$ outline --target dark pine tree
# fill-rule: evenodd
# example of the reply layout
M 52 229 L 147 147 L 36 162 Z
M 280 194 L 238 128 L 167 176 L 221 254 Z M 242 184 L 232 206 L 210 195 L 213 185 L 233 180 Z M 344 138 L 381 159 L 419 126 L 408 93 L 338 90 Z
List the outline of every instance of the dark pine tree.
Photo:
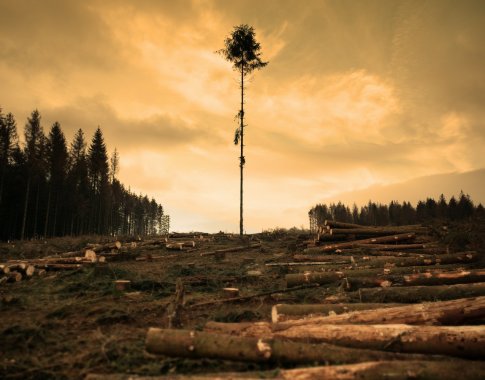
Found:
M 108 210 L 109 194 L 108 183 L 109 185 L 109 173 L 108 156 L 106 147 L 101 129 L 98 127 L 94 134 L 88 153 L 88 170 L 91 189 L 91 201 L 90 203 L 92 207 L 90 220 L 91 224 L 91 230 L 98 234 L 106 234 Z
M 48 179 L 48 190 L 46 211 L 44 227 L 44 236 L 47 237 L 49 235 L 55 236 L 64 235 L 66 230 L 65 195 L 64 189 L 66 182 L 68 163 L 68 154 L 66 140 L 59 123 L 55 122 L 52 126 L 47 141 Z M 60 223 L 63 228 L 58 228 Z
M 41 117 L 38 110 L 34 110 L 29 117 L 25 126 L 25 146 L 24 150 L 26 170 L 26 179 L 22 225 L 20 237 L 22 241 L 26 235 L 34 236 L 38 234 L 39 206 L 42 188 L 45 184 L 45 173 L 46 169 L 45 154 L 46 140 L 41 123 Z M 34 201 L 34 208 L 29 211 L 29 205 L 31 202 L 31 197 Z M 28 219 L 33 221 L 29 230 L 27 223 Z M 31 196 L 32 190 L 34 191 L 34 197 Z

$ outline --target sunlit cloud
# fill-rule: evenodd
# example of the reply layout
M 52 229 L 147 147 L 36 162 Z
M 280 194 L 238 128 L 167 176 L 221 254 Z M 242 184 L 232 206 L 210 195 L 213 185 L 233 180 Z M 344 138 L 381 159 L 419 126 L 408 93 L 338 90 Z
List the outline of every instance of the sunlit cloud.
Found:
M 154 196 L 172 216 L 173 228 L 181 230 L 237 231 L 238 227 L 239 199 L 239 147 L 232 145 L 240 99 L 238 76 L 221 56 L 215 53 L 236 24 L 247 23 L 254 26 L 268 67 L 254 73 L 246 83 L 246 160 L 245 195 L 247 231 L 306 224 L 308 207 L 324 199 L 338 199 L 339 194 L 441 173 L 470 171 L 485 167 L 483 148 L 485 141 L 485 72 L 483 66 L 484 7 L 478 2 L 466 1 L 459 5 L 440 1 L 371 2 L 339 1 L 331 2 L 294 0 L 229 2 L 220 0 L 146 1 L 35 2 L 6 0 L 0 3 L 0 107 L 17 115 L 20 136 L 28 114 L 35 108 L 40 109 L 45 130 L 58 119 L 69 140 L 80 127 L 89 139 L 98 125 L 102 128 L 110 153 L 116 146 L 121 156 L 120 180 L 135 192 Z

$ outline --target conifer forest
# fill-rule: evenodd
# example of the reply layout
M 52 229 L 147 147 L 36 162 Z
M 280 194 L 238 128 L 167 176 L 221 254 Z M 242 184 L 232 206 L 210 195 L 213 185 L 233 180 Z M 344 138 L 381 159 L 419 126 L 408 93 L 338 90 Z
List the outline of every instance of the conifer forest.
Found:
M 147 196 L 134 194 L 116 178 L 119 167 L 119 154 L 116 149 L 109 155 L 101 128 L 97 128 L 92 138 L 87 137 L 80 128 L 70 143 L 66 141 L 61 125 L 56 121 L 46 131 L 42 124 L 41 113 L 35 109 L 26 122 L 23 132 L 24 143 L 19 142 L 18 122 L 12 113 L 5 114 L 0 110 L 0 215 L 0 240 L 9 240 L 58 237 L 67 235 L 74 236 L 93 234 L 102 235 L 152 235 L 159 232 L 164 214 L 163 206 Z

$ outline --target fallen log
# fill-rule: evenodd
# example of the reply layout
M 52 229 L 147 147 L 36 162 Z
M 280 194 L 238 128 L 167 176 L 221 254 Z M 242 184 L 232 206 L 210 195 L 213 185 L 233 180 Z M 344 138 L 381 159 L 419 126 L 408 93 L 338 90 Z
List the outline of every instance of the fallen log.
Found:
M 19 272 L 13 271 L 11 271 L 5 275 L 7 278 L 7 282 L 18 282 L 22 280 L 22 274 Z
M 485 364 L 481 362 L 472 362 L 451 358 L 447 362 L 425 361 L 382 361 L 364 362 L 355 364 L 331 365 L 292 369 L 280 369 L 277 376 L 273 372 L 241 373 L 228 372 L 208 373 L 197 375 L 167 375 L 151 377 L 122 374 L 88 374 L 84 380 L 209 380 L 225 380 L 229 379 L 238 380 L 256 380 L 264 378 L 276 380 L 394 380 L 427 379 L 454 380 L 460 379 L 477 380 L 485 379 Z
M 36 264 L 34 265 L 35 267 L 40 269 L 44 269 L 48 271 L 69 270 L 74 270 L 79 269 L 83 267 L 83 264 L 53 264 L 49 263 L 47 264 Z
M 347 229 L 331 228 L 328 232 L 331 236 L 344 235 L 371 236 L 381 236 L 394 234 L 411 233 L 424 233 L 428 231 L 428 229 L 424 227 L 406 228 L 392 227 L 394 228 L 384 227 L 380 228 L 375 227 L 371 228 L 359 228 Z
M 299 262 L 312 262 L 316 261 L 327 262 L 331 262 L 337 264 L 344 263 L 348 263 L 348 264 L 352 263 L 352 256 L 332 255 L 309 255 L 297 254 L 292 257 L 294 261 Z
M 448 300 L 471 297 L 485 296 L 485 283 L 472 283 L 468 284 L 443 285 L 427 286 L 414 286 L 396 287 L 374 288 L 362 288 L 358 291 L 346 293 L 342 300 L 345 301 L 357 300 L 361 302 L 400 302 L 411 303 L 427 301 Z
M 390 251 L 411 250 L 434 249 L 440 248 L 433 244 L 396 244 L 392 245 L 382 244 L 357 244 L 357 248 L 367 249 L 373 251 Z M 447 250 L 445 248 L 441 248 L 442 252 Z M 450 252 L 445 252 L 448 253 Z
M 402 306 L 402 304 L 390 303 L 344 303 L 339 304 L 277 304 L 272 307 L 271 318 L 272 322 L 275 323 L 290 320 L 299 319 L 310 316 L 319 316 L 336 315 L 353 311 L 375 309 Z
M 428 266 L 404 267 L 381 268 L 359 269 L 348 269 L 337 271 L 315 272 L 310 272 L 286 274 L 285 277 L 287 287 L 290 287 L 303 284 L 315 283 L 322 284 L 329 284 L 337 282 L 345 278 L 364 278 L 384 280 L 404 284 L 405 282 L 404 275 L 411 275 L 422 271 L 434 273 L 441 273 L 446 274 L 445 270 L 456 269 L 455 265 L 448 266 L 441 266 L 438 268 L 431 268 Z
M 250 295 L 237 297 L 220 299 L 216 300 L 202 302 L 190 305 L 191 309 L 192 308 L 211 305 L 223 303 L 244 301 L 259 297 L 267 296 L 272 294 L 285 293 L 300 290 L 318 287 L 318 284 L 311 284 L 307 285 L 297 286 L 291 288 L 285 289 L 281 289 L 258 293 Z
M 105 244 L 88 244 L 85 249 L 86 250 L 91 250 L 95 252 L 96 253 L 105 252 L 109 252 L 112 250 L 119 250 L 122 246 L 121 242 L 117 241 L 113 242 L 112 242 Z
M 433 273 L 426 273 L 412 274 L 404 276 L 404 285 L 433 285 L 456 284 L 479 282 L 485 282 L 485 269 L 479 269 L 477 270 L 464 270 L 455 272 Z
M 401 324 L 381 325 L 352 325 L 313 325 L 290 328 L 274 335 L 275 338 L 283 338 L 314 343 L 330 343 L 347 347 L 371 349 L 407 353 L 415 353 L 437 355 L 446 355 L 471 359 L 485 359 L 485 326 L 413 326 Z
M 290 370 L 280 370 L 280 376 L 285 380 L 391 380 L 429 379 L 452 380 L 462 379 L 473 380 L 480 380 L 485 378 L 485 363 L 481 362 L 473 362 L 473 364 L 462 360 L 450 360 L 442 362 L 422 361 L 386 361 L 366 362 L 355 364 L 292 369 Z
M 477 261 L 480 257 L 476 252 L 460 252 L 462 253 L 437 255 L 433 256 L 420 257 L 392 258 L 387 257 L 367 260 L 360 265 L 370 268 L 377 268 L 393 266 L 399 267 L 420 266 L 465 263 Z
M 323 317 L 316 317 L 298 321 L 289 321 L 278 323 L 275 330 L 284 330 L 293 326 L 319 324 L 347 324 L 351 323 L 362 324 L 404 324 L 417 325 L 421 324 L 432 325 L 458 325 L 464 323 L 482 320 L 485 316 L 485 296 L 479 297 L 465 298 L 454 300 L 414 304 L 382 309 L 356 311 L 343 314 Z
M 208 322 L 203 331 L 214 333 L 248 337 L 264 337 L 264 339 L 282 339 L 310 343 L 329 343 L 346 347 L 407 353 L 438 355 L 447 355 L 471 359 L 485 359 L 485 326 L 415 326 L 403 324 L 361 325 L 352 324 L 328 325 L 314 324 L 304 324 L 295 326 L 282 330 L 274 329 L 279 325 L 266 322 L 248 323 L 232 323 Z
M 401 241 L 405 241 L 414 239 L 416 235 L 413 233 L 406 233 L 400 234 L 387 236 L 377 237 L 366 239 L 356 240 L 352 241 L 321 246 L 312 248 L 313 251 L 330 252 L 335 251 L 346 248 L 354 248 L 361 244 L 374 244 L 396 242 Z
M 207 256 L 216 255 L 222 253 L 226 253 L 242 251 L 261 247 L 261 243 L 255 243 L 247 245 L 232 247 L 224 249 L 220 249 L 207 252 L 200 253 L 200 256 Z
M 147 352 L 175 357 L 200 358 L 207 358 L 253 362 L 265 362 L 291 364 L 322 363 L 353 363 L 368 360 L 400 360 L 424 359 L 424 355 L 395 353 L 335 346 L 323 343 L 317 344 L 310 344 L 277 339 L 268 339 L 252 337 L 240 337 L 228 335 L 186 330 L 150 328 L 147 333 L 145 345 Z
M 343 261 L 320 261 L 298 262 L 288 262 L 270 263 L 266 263 L 265 266 L 271 267 L 275 267 L 308 266 L 322 266 L 340 264 L 349 264 L 350 260 L 348 260 Z
M 83 256 L 85 252 L 85 248 L 81 250 L 73 251 L 61 253 L 57 255 L 55 255 L 44 257 L 47 258 L 54 258 L 63 257 L 61 258 L 76 257 Z
M 324 225 L 325 227 L 336 228 L 343 228 L 350 229 L 357 228 L 361 228 L 364 226 L 357 224 L 340 222 L 331 220 L 326 220 L 324 221 Z
M 0 264 L 0 275 L 4 274 L 8 274 L 10 271 L 10 269 L 8 265 L 6 264 Z

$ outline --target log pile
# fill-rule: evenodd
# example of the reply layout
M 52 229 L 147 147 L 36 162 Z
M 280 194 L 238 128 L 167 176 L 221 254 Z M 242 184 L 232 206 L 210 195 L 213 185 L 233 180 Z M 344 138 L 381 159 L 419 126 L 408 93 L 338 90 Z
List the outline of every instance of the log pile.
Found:
M 11 282 L 17 282 L 22 280 L 45 275 L 47 271 L 55 271 L 76 270 L 86 266 L 97 265 L 101 265 L 105 263 L 114 255 L 120 255 L 122 244 L 118 241 L 105 244 L 89 244 L 82 250 L 65 252 L 54 256 L 49 256 L 41 258 L 18 260 L 8 260 L 4 263 L 0 264 L 0 284 Z
M 436 252 L 436 243 L 429 239 L 429 229 L 420 225 L 391 226 L 385 227 L 371 227 L 348 223 L 344 223 L 326 220 L 324 225 L 318 227 L 315 239 L 308 241 L 308 252 L 338 252 L 340 253 L 354 249 L 364 250 L 368 250 L 372 252 L 402 250 L 417 249 L 423 253 Z
M 273 307 L 267 321 L 234 323 L 208 322 L 202 331 L 149 328 L 146 338 L 146 349 L 149 353 L 181 357 L 276 363 L 281 366 L 326 363 L 325 367 L 282 370 L 279 374 L 280 378 L 311 379 L 400 378 L 445 378 L 460 377 L 460 365 L 470 378 L 485 378 L 485 366 L 481 361 L 469 366 L 470 360 L 485 360 L 485 270 L 479 267 L 480 254 L 474 251 L 452 252 L 429 239 L 429 230 L 423 226 L 369 227 L 328 221 L 305 252 L 295 252 L 292 260 L 280 255 L 264 266 L 269 270 L 296 272 L 284 274 L 288 291 L 314 286 L 318 289 L 334 291 L 330 297 L 323 296 L 320 304 L 279 304 Z M 236 297 L 191 305 L 192 308 L 219 304 L 225 302 L 242 302 L 248 297 Z M 312 271 L 304 270 L 307 265 Z

